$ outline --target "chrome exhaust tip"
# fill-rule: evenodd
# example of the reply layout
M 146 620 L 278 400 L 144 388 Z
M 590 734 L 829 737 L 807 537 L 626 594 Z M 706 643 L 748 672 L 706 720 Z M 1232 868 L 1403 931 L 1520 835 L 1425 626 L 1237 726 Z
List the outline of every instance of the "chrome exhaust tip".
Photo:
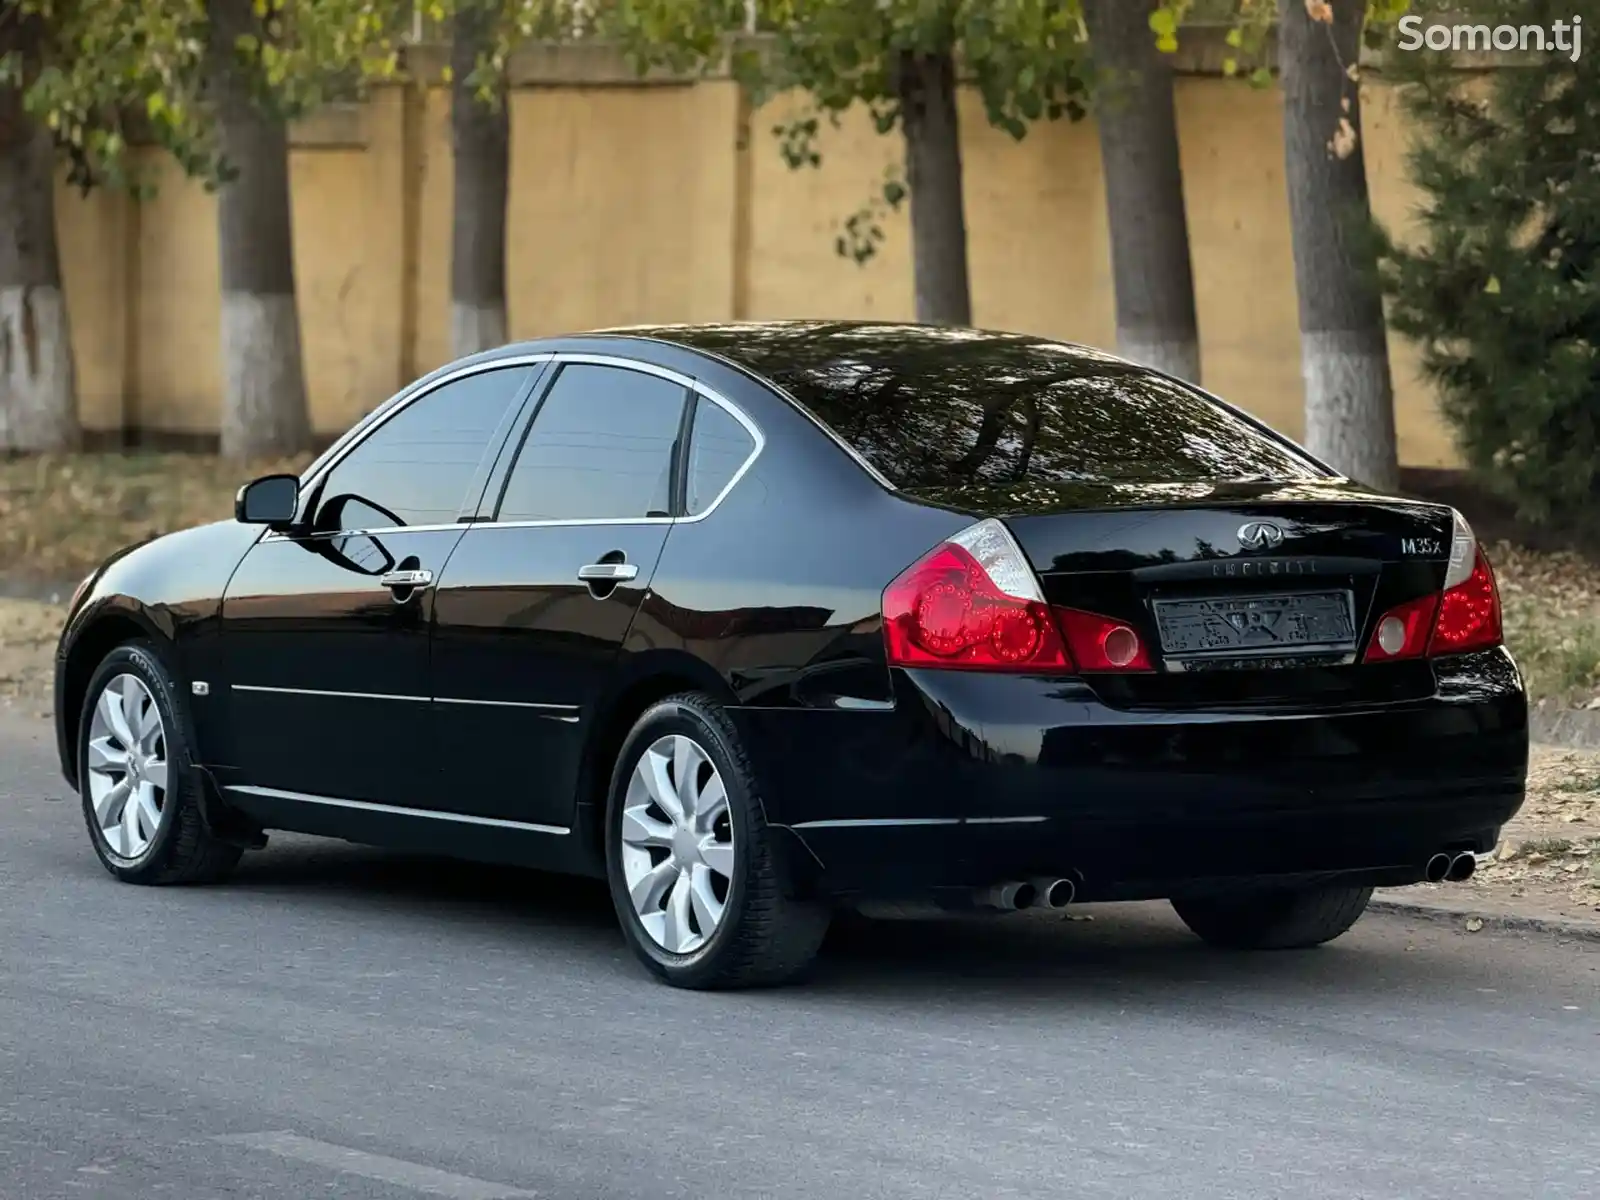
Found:
M 1451 861 L 1445 877 L 1447 882 L 1463 882 L 1469 879 L 1474 875 L 1477 864 L 1476 854 L 1469 852 L 1465 852 L 1456 855 Z
M 1056 910 L 1064 909 L 1074 901 L 1076 893 L 1076 884 L 1071 878 L 1042 877 L 1030 881 L 1035 891 L 1033 906 Z
M 1447 880 L 1453 861 L 1451 854 L 1439 853 L 1428 858 L 1425 867 L 1425 878 L 1427 882 L 1438 883 Z
M 974 899 L 979 907 L 1011 911 L 1019 910 L 1032 906 L 1037 900 L 1038 890 L 1033 883 L 1022 881 L 1007 881 L 979 889 L 974 893 Z

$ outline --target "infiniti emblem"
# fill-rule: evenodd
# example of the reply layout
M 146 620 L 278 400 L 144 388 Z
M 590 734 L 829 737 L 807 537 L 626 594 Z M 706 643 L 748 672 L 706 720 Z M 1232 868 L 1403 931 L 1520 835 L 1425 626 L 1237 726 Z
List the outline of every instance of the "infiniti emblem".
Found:
M 1247 549 L 1272 549 L 1281 545 L 1284 538 L 1283 530 L 1276 524 L 1266 521 L 1252 521 L 1240 526 L 1237 532 L 1237 538 L 1241 547 Z

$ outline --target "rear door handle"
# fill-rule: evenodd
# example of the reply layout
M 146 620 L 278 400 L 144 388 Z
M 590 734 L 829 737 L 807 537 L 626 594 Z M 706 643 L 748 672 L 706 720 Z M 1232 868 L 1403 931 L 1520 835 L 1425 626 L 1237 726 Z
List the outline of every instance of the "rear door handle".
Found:
M 392 589 L 416 589 L 425 588 L 431 585 L 434 577 L 431 571 L 423 569 L 393 571 L 382 576 L 380 581 L 383 585 Z
M 587 582 L 616 582 L 631 581 L 637 577 L 639 570 L 636 564 L 624 563 L 603 562 L 584 565 L 578 569 L 578 579 Z

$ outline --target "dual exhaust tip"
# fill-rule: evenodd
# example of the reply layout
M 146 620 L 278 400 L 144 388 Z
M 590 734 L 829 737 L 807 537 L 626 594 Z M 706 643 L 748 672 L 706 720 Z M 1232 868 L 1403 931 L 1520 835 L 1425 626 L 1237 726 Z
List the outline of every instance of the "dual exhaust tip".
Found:
M 1448 882 L 1463 882 L 1472 877 L 1475 872 L 1477 863 L 1476 855 L 1470 852 L 1445 853 L 1441 852 L 1430 857 L 1425 865 L 1425 880 L 1431 883 Z
M 1073 902 L 1076 896 L 1076 885 L 1073 879 L 1061 877 L 1039 877 L 1025 881 L 1007 881 L 978 890 L 975 899 L 979 907 L 1009 911 L 1031 908 L 1064 909 Z

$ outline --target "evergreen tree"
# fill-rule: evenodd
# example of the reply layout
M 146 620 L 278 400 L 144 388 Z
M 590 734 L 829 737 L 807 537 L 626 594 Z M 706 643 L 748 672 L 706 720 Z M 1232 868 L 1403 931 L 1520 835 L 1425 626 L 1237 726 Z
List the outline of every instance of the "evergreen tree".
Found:
M 1394 326 L 1421 342 L 1427 372 L 1440 388 L 1442 405 L 1471 467 L 1529 519 L 1567 521 L 1585 516 L 1600 494 L 1600 139 L 1600 0 L 1471 0 L 1453 5 L 1456 24 L 1543 28 L 1546 49 L 1526 32 L 1528 51 L 1507 55 L 1487 74 L 1466 74 L 1450 51 L 1391 54 L 1415 128 L 1410 169 L 1424 196 L 1418 236 L 1386 244 L 1385 269 Z M 1582 17 L 1583 53 L 1573 56 L 1572 21 Z M 1557 47 L 1558 21 L 1565 24 L 1565 50 Z M 1482 49 L 1461 36 L 1460 49 Z

